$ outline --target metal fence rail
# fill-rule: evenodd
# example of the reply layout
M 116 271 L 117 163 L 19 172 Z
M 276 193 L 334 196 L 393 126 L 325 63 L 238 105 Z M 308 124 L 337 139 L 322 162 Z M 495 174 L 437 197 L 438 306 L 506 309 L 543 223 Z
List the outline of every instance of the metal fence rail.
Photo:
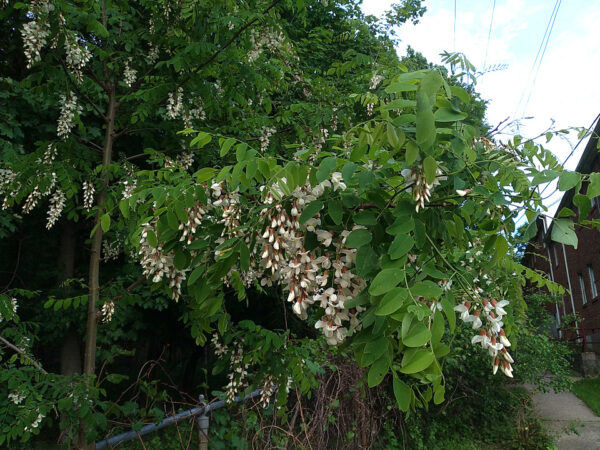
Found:
M 138 431 L 131 430 L 110 438 L 100 441 L 95 444 L 95 449 L 102 449 L 111 448 L 121 443 L 132 440 L 174 424 L 181 421 L 195 417 L 198 423 L 199 428 L 200 448 L 206 450 L 208 441 L 207 439 L 209 426 L 209 418 L 207 414 L 211 411 L 224 407 L 226 404 L 224 400 L 220 400 L 206 405 L 204 401 L 204 396 L 200 396 L 200 406 L 168 417 L 158 424 L 150 424 L 143 427 Z M 242 397 L 236 396 L 234 402 L 237 403 L 251 399 L 261 395 L 263 389 L 258 389 Z

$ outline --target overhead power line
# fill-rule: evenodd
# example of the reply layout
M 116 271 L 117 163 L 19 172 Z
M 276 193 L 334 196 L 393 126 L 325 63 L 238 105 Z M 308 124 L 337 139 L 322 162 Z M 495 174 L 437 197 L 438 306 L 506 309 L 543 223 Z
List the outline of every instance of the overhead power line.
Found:
M 555 15 L 554 14 L 547 39 L 543 49 L 542 54 L 533 79 L 531 88 L 528 95 L 527 99 L 523 107 L 523 115 L 525 115 L 527 107 L 533 91 L 542 62 L 545 55 L 546 51 L 550 38 L 551 33 L 552 33 L 558 12 L 562 2 L 562 0 L 559 0 Z
M 525 86 L 522 92 L 513 117 L 516 119 L 521 118 L 525 115 L 526 109 L 537 79 L 537 75 L 541 66 L 550 38 L 562 0 L 556 0 L 555 4 L 545 30 L 544 34 L 533 63 Z M 527 100 L 523 105 L 523 101 L 526 97 L 527 94 Z M 519 117 L 519 111 L 522 111 L 521 115 Z
M 454 13 L 453 32 L 453 51 L 456 52 L 456 32 L 457 12 L 457 0 L 454 0 Z
M 489 28 L 486 46 L 484 59 L 483 68 L 484 72 L 486 70 L 486 66 L 490 39 L 492 31 L 493 25 L 494 16 L 496 4 L 496 0 L 493 0 L 493 4 L 490 23 Z
M 564 167 L 569 160 L 574 154 L 576 150 L 583 141 L 589 134 L 594 129 L 597 122 L 600 118 L 600 114 L 595 117 L 595 118 L 588 128 L 586 132 L 578 141 L 576 145 L 572 148 L 570 152 L 565 159 L 560 165 Z M 553 195 L 558 191 L 558 186 L 552 192 L 543 199 L 549 198 Z M 548 183 L 543 189 L 540 193 L 540 197 L 544 192 L 552 183 Z

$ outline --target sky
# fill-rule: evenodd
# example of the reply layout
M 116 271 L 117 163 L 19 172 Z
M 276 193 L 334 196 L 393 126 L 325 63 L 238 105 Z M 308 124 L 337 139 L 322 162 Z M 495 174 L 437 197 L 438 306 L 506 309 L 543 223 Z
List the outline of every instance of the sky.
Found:
M 507 65 L 505 69 L 484 73 L 477 81 L 477 91 L 488 101 L 487 120 L 493 127 L 508 117 L 533 117 L 522 121 L 519 131 L 523 136 L 533 137 L 549 128 L 554 120 L 554 128 L 559 129 L 573 126 L 588 128 L 600 112 L 600 0 L 561 0 L 544 56 L 536 75 L 532 68 L 556 4 L 556 0 L 496 0 L 494 9 L 494 0 L 456 0 L 456 29 L 454 23 L 454 0 L 424 0 L 427 11 L 417 25 L 406 24 L 399 31 L 398 54 L 404 55 L 407 45 L 422 53 L 430 62 L 441 63 L 440 53 L 445 50 L 463 52 L 479 71 L 485 66 Z M 389 0 L 363 0 L 363 12 L 379 16 L 395 1 Z M 564 162 L 571 150 L 571 145 L 556 137 L 546 146 Z M 586 144 L 585 139 L 565 165 L 574 170 Z M 546 201 L 546 205 L 556 208 L 561 195 L 554 195 Z M 575 134 L 571 143 L 578 143 Z

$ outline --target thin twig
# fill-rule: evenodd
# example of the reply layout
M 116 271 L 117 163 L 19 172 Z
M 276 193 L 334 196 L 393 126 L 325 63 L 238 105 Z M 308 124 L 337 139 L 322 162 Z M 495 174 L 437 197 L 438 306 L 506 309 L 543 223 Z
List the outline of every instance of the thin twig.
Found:
M 75 81 L 71 77 L 64 62 L 61 60 L 61 65 L 69 82 L 80 96 L 84 98 L 94 109 L 97 113 L 103 120 L 105 122 L 107 121 L 107 117 L 91 99 L 80 89 Z
M 80 141 L 85 145 L 87 145 L 96 150 L 101 152 L 103 151 L 103 147 L 93 142 L 76 135 L 77 134 L 72 133 L 72 134 L 76 139 Z
M 40 364 L 28 355 L 26 353 L 24 350 L 11 343 L 11 342 L 0 336 L 0 340 L 3 344 L 9 348 L 25 357 L 30 361 L 32 365 L 43 373 L 47 375 L 48 373 Z
M 6 292 L 15 279 L 17 275 L 18 267 L 19 269 L 20 262 L 22 243 L 23 239 L 19 239 L 18 243 L 17 256 L 14 270 L 13 270 L 11 278 L 5 287 L 2 292 Z
M 301 402 L 300 394 L 298 388 L 295 389 L 297 396 L 297 400 L 299 404 L 301 420 L 302 421 L 303 429 L 307 441 L 307 445 L 312 449 L 312 446 L 309 439 L 307 431 L 307 424 L 305 420 L 302 407 Z

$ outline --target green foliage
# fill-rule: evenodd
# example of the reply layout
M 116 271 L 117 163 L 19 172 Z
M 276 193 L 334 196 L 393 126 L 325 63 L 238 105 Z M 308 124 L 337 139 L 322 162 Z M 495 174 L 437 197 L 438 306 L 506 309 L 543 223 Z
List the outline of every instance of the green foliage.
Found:
M 139 428 L 144 421 L 158 421 L 165 414 L 160 405 L 174 397 L 155 379 L 140 379 L 139 373 L 157 340 L 177 347 L 169 357 L 173 367 L 195 381 L 191 390 L 228 398 L 260 386 L 280 385 L 270 414 L 285 424 L 292 403 L 285 388 L 290 382 L 300 395 L 310 396 L 333 353 L 354 358 L 368 387 L 387 386 L 399 409 L 414 415 L 449 399 L 461 376 L 492 380 L 489 361 L 471 347 L 468 336 L 456 324 L 455 306 L 468 304 L 481 313 L 488 298 L 511 300 L 503 323 L 510 338 L 530 342 L 534 373 L 552 343 L 520 329 L 523 325 L 511 315 L 521 305 L 521 285 L 527 280 L 558 291 L 552 282 L 514 262 L 515 208 L 526 211 L 530 227 L 543 207 L 534 186 L 556 176 L 562 189 L 575 189 L 581 204 L 596 192 L 593 176 L 587 194 L 578 193 L 586 177 L 563 170 L 546 148 L 518 136 L 501 146 L 491 141 L 483 117 L 485 104 L 474 91 L 473 66 L 460 54 L 445 54 L 452 70 L 431 66 L 414 51 L 399 62 L 389 32 L 391 26 L 419 20 L 425 10 L 420 0 L 403 1 L 393 6 L 386 23 L 363 17 L 356 0 L 323 1 L 181 2 L 136 0 L 111 3 L 57 0 L 48 8 L 9 2 L 0 13 L 8 31 L 0 37 L 3 62 L 0 72 L 0 144 L 2 175 L 0 194 L 10 213 L 0 214 L 0 238 L 19 228 L 36 239 L 28 248 L 28 264 L 36 270 L 27 288 L 40 290 L 26 305 L 27 321 L 19 321 L 5 295 L 0 297 L 1 335 L 17 343 L 2 361 L 0 396 L 22 382 L 29 404 L 0 403 L 0 412 L 7 412 L 0 439 L 30 439 L 21 426 L 38 414 L 68 414 L 62 425 L 72 443 L 79 423 L 85 423 L 88 442 L 116 423 Z M 90 305 L 88 324 L 103 319 L 97 339 L 97 361 L 107 365 L 95 378 L 45 376 L 32 351 L 18 340 L 39 335 L 45 348 L 60 343 L 65 331 L 83 334 L 85 308 Z M 66 251 L 53 227 L 59 217 L 61 225 L 75 226 L 70 274 L 60 272 L 51 251 L 40 252 L 35 243 Z M 223 445 L 247 446 L 249 430 L 260 435 L 260 416 L 253 412 L 244 419 L 250 424 L 218 432 Z M 34 22 L 46 31 L 39 60 L 29 47 L 24 60 L 21 35 Z M 556 221 L 554 240 L 574 245 L 574 218 L 564 217 Z M 58 287 L 59 280 L 89 275 L 84 284 Z M 204 346 L 211 335 L 221 357 L 217 362 Z M 11 248 L 17 268 L 22 252 L 4 239 L 2 245 Z M 126 397 L 119 397 L 122 382 L 135 379 Z M 39 205 L 51 208 L 47 219 L 34 210 Z M 38 256 L 53 270 L 37 272 Z M 89 267 L 76 260 L 79 254 L 89 257 Z M 201 351 L 205 362 L 195 367 Z M 68 258 L 59 251 L 58 264 Z

